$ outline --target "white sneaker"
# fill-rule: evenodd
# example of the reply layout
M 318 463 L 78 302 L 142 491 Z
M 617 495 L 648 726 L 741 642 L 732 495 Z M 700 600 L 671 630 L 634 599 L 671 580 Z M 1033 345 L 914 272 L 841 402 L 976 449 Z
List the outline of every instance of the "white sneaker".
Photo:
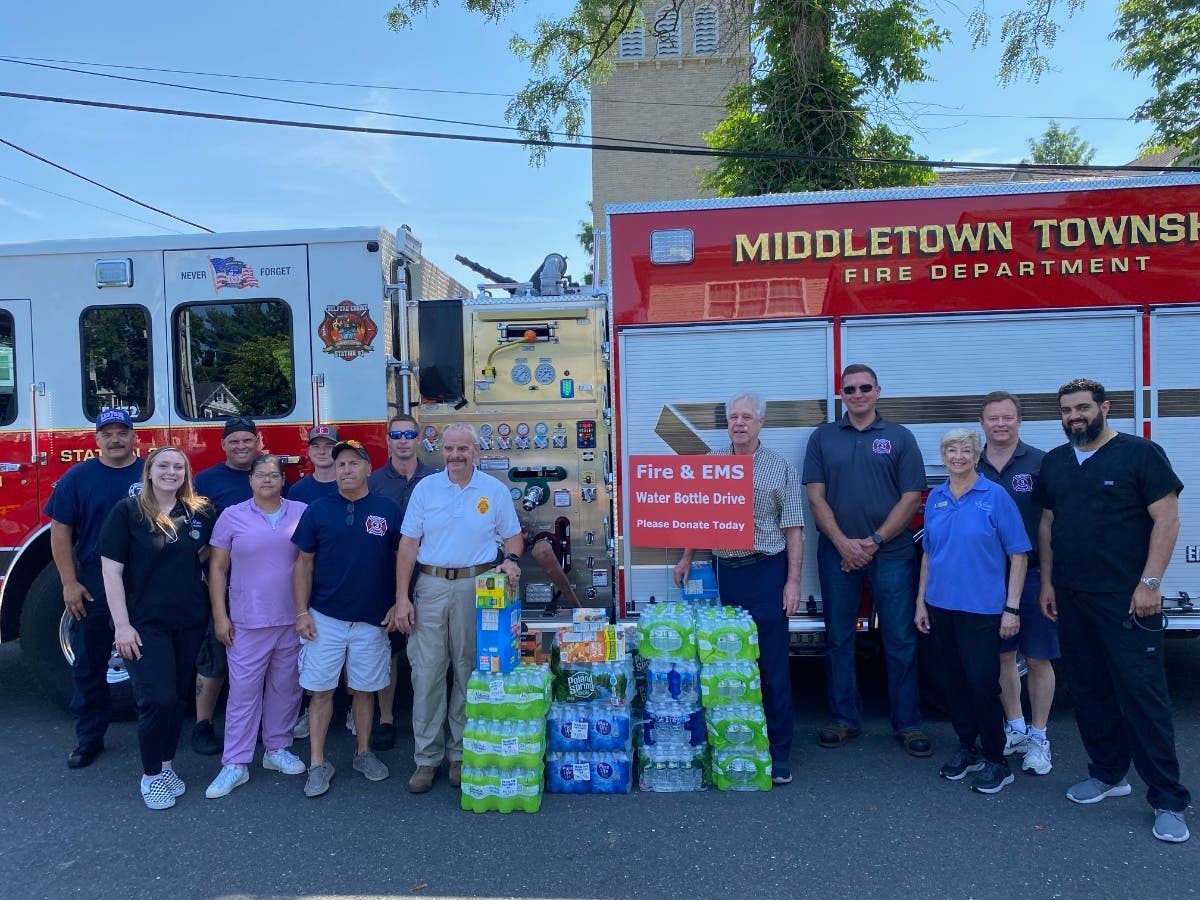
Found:
M 348 709 L 346 717 L 346 728 L 349 733 L 354 736 L 357 734 L 353 716 L 353 709 Z
M 307 709 L 302 712 L 293 728 L 293 737 L 296 739 L 307 739 L 310 734 L 309 714 Z
M 162 776 L 165 780 L 168 787 L 176 798 L 183 796 L 186 791 L 186 784 L 178 774 L 171 768 L 163 769 Z
M 1010 756 L 1015 754 L 1022 755 L 1026 753 L 1030 745 L 1030 738 L 1027 733 L 1014 730 L 1009 724 L 1005 723 L 1004 727 L 1006 740 L 1004 751 L 1004 756 Z
M 279 772 L 290 775 L 304 774 L 307 770 L 307 766 L 295 755 L 285 748 L 265 751 L 262 760 L 262 767 L 267 770 Z
M 1050 743 L 1048 739 L 1039 740 L 1030 738 L 1028 749 L 1025 754 L 1021 767 L 1023 771 L 1041 775 L 1049 774 L 1052 768 Z
M 225 797 L 237 787 L 246 783 L 249 779 L 247 766 L 239 764 L 230 764 L 224 766 L 206 790 L 206 798 L 215 799 Z
M 141 794 L 147 808 L 154 810 L 168 809 L 174 806 L 176 802 L 176 798 L 166 779 L 160 774 L 147 785 L 144 781 L 140 785 Z

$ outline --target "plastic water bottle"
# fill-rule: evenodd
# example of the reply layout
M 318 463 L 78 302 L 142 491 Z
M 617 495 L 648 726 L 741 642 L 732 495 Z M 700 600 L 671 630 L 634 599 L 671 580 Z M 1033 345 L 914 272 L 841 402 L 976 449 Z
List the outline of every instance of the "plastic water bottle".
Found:
M 711 560 L 698 560 L 691 563 L 687 580 L 683 588 L 683 599 L 688 602 L 699 603 L 710 603 L 719 600 L 715 569 Z

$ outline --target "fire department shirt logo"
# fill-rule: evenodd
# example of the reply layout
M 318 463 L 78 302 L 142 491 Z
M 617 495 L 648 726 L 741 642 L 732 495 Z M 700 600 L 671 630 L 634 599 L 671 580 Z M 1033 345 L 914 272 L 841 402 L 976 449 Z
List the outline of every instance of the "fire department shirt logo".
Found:
M 892 449 L 892 445 L 891 441 L 885 438 L 876 438 L 872 444 L 872 451 L 877 454 L 890 454 Z
M 1032 492 L 1033 488 L 1033 476 L 1030 474 L 1015 474 L 1012 479 L 1012 486 L 1014 491 L 1019 492 Z
M 388 529 L 388 524 L 385 517 L 374 515 L 367 515 L 365 524 L 367 533 L 374 536 L 385 536 Z
M 260 284 L 254 274 L 253 269 L 240 260 L 233 257 L 209 259 L 213 271 L 215 288 L 218 292 L 224 288 L 238 289 L 251 288 L 258 288 Z
M 349 361 L 373 350 L 372 342 L 379 330 L 369 315 L 369 307 L 347 300 L 325 308 L 325 316 L 318 329 L 318 334 L 325 345 L 325 352 Z
M 477 503 L 477 509 L 480 514 L 486 514 L 490 507 L 487 497 L 481 497 Z

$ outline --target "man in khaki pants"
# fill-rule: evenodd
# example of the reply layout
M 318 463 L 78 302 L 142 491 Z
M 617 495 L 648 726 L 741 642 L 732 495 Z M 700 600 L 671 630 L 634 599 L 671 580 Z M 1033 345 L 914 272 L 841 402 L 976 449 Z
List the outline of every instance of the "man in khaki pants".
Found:
M 480 442 L 473 428 L 457 423 L 446 428 L 441 441 L 445 471 L 425 477 L 414 487 L 401 529 L 401 540 L 397 555 L 396 602 L 385 621 L 389 629 L 408 634 L 408 657 L 412 668 L 413 724 L 416 769 L 408 784 L 412 793 L 428 793 L 444 758 L 449 760 L 449 783 L 460 786 L 467 682 L 475 664 L 475 576 L 494 568 L 516 582 L 520 573 L 517 563 L 525 543 L 508 488 L 497 479 L 474 468 Z M 421 569 L 413 602 L 408 599 L 415 564 Z M 446 668 L 453 668 L 452 692 L 447 702 Z M 497 542 L 504 542 L 505 560 L 495 565 Z M 443 730 L 449 720 L 450 740 L 446 743 Z

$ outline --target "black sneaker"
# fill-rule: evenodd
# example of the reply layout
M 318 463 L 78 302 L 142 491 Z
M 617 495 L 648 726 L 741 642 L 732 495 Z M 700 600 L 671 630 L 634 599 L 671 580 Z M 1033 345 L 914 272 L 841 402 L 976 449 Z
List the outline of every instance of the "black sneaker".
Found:
M 1005 787 L 1013 782 L 1015 778 L 1007 763 L 994 763 L 989 761 L 984 763 L 981 772 L 971 781 L 971 790 L 978 793 L 989 794 L 995 794 L 999 792 Z
M 372 750 L 381 752 L 390 750 L 395 747 L 396 739 L 396 729 L 393 723 L 377 723 L 371 731 L 370 746 Z
M 974 749 L 959 748 L 956 752 L 939 770 L 939 776 L 948 780 L 957 781 L 962 779 L 969 773 L 981 771 L 987 764 L 979 757 L 978 752 Z
M 216 738 L 212 721 L 196 721 L 192 731 L 192 744 L 194 752 L 200 755 L 209 756 L 216 755 L 221 752 L 221 748 Z

